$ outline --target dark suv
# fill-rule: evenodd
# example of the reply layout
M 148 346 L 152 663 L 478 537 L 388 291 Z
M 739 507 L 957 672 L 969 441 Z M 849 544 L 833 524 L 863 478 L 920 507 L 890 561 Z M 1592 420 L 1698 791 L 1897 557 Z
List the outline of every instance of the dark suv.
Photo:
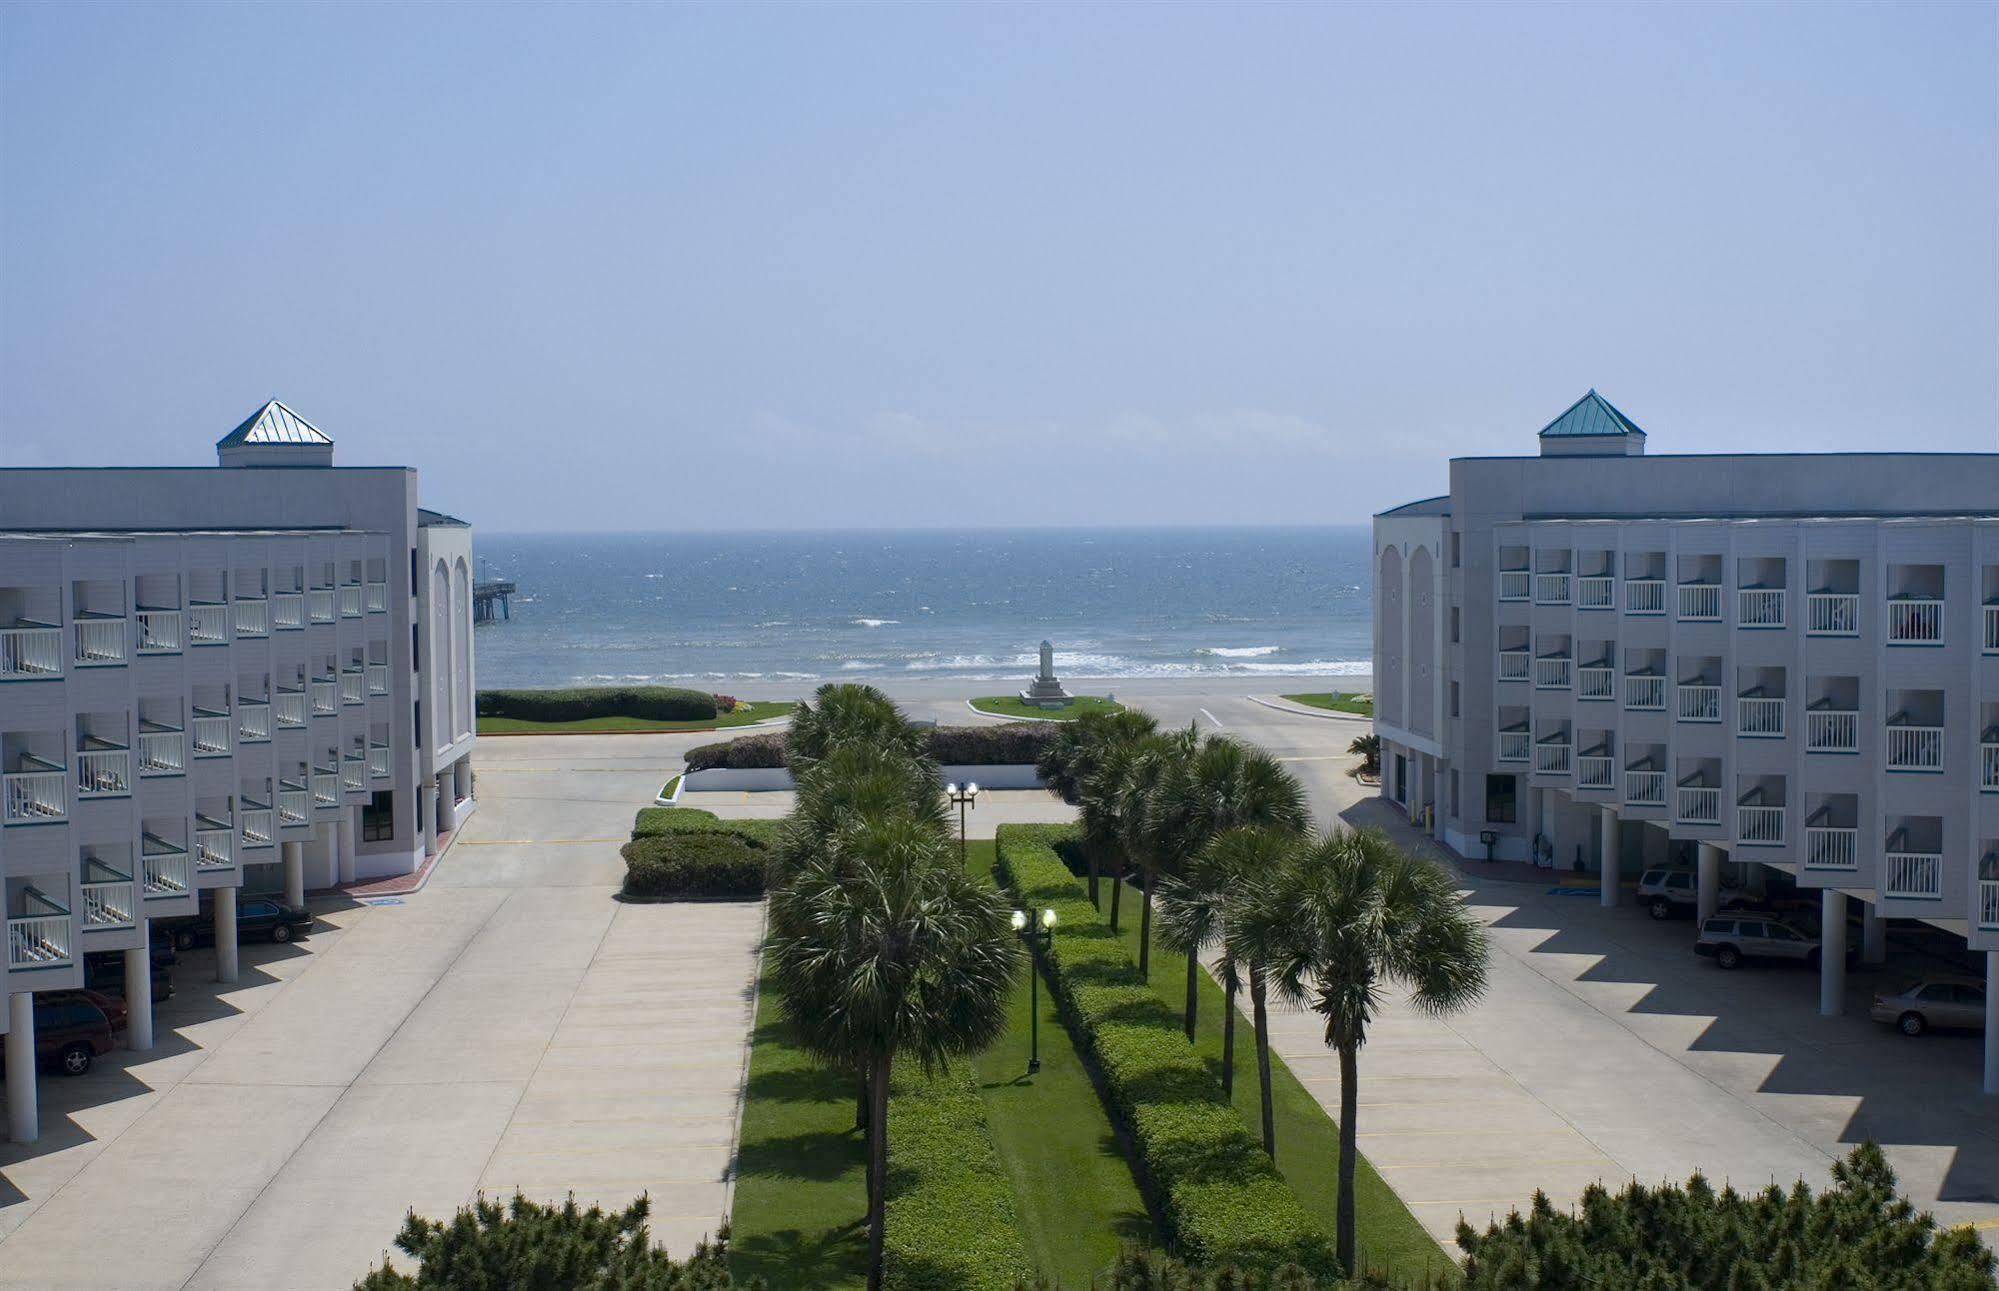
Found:
M 125 968 L 124 953 L 117 950 L 87 953 L 84 960 L 85 984 L 88 988 L 121 997 L 125 996 Z M 172 970 L 178 959 L 170 935 L 164 933 L 154 936 L 150 949 L 152 997 L 157 1003 L 172 998 L 174 988 Z

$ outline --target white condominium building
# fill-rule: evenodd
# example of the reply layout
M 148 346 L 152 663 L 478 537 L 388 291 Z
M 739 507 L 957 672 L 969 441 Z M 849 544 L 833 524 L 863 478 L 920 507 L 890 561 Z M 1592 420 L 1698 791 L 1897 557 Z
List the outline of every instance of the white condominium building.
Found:
M 1593 390 L 1540 432 L 1540 455 L 1451 460 L 1449 494 L 1386 511 L 1374 518 L 1376 729 L 1382 741 L 1383 791 L 1461 855 L 1519 860 L 1600 874 L 1605 903 L 1615 903 L 1617 873 L 1692 853 L 1702 917 L 1715 908 L 1723 863 L 1764 866 L 1824 895 L 1823 1008 L 1836 1012 L 1843 994 L 1846 899 L 1861 900 L 1870 959 L 1884 919 L 1917 919 L 1966 937 L 1969 951 L 1987 951 L 1986 1090 L 1999 1093 L 1999 454 L 1755 454 L 1644 456 L 1645 433 Z
M 149 921 L 196 912 L 205 892 L 215 913 L 219 978 L 236 979 L 236 890 L 265 890 L 301 905 L 306 889 L 413 872 L 470 805 L 473 710 L 470 528 L 418 506 L 414 469 L 332 466 L 333 440 L 274 400 L 218 442 L 217 468 L 0 469 L 0 857 L 7 935 L 0 1031 L 5 1031 L 10 1134 L 20 1140 L 36 1136 L 33 992 L 82 986 L 86 954 L 123 950 L 133 1047 L 151 1045 Z

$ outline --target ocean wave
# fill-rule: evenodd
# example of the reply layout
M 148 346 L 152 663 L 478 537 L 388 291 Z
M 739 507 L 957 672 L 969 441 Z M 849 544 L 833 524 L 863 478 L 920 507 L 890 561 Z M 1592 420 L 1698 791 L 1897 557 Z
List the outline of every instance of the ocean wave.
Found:
M 861 618 L 851 620 L 852 625 L 873 628 L 877 628 L 888 625 L 897 625 L 901 621 L 893 619 Z
M 1279 653 L 1283 647 L 1269 646 L 1235 647 L 1220 647 L 1198 648 L 1192 652 L 1196 655 L 1226 658 L 1254 658 Z

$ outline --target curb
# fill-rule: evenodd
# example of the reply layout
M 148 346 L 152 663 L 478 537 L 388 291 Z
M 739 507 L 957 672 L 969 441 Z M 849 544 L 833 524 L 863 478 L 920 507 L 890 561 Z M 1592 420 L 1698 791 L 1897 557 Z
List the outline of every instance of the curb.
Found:
M 1372 726 L 1374 719 L 1368 716 L 1338 712 L 1280 701 L 1269 700 L 1255 695 L 1245 695 L 1245 699 L 1272 710 L 1289 714 L 1330 720 L 1354 722 Z
M 683 771 L 674 777 L 674 792 L 670 797 L 662 795 L 655 796 L 654 806 L 676 806 L 686 788 L 686 777 L 687 773 Z
M 745 732 L 789 722 L 792 715 L 785 714 L 760 721 L 733 726 L 699 727 L 676 729 L 641 728 L 619 729 L 488 732 L 475 732 L 477 738 L 498 739 L 521 737 L 569 737 L 623 735 L 652 735 L 665 736 L 707 734 L 722 732 Z
M 1060 724 L 1077 720 L 1076 718 L 1057 718 L 993 713 L 976 708 L 972 700 L 965 700 L 965 706 L 975 715 L 1003 722 L 1039 722 Z M 1118 711 L 1124 710 L 1130 707 L 1119 702 Z

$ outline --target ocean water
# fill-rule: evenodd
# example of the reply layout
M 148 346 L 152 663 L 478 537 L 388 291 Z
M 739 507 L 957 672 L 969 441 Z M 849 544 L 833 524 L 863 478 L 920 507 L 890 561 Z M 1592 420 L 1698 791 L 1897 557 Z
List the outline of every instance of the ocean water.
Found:
M 1366 674 L 1370 669 L 1370 538 L 1365 526 L 1333 527 L 511 535 L 474 535 L 482 577 L 510 577 L 519 584 L 511 620 L 480 626 L 475 635 L 479 685 L 487 687 L 630 683 L 717 684 L 838 678 L 1016 680 L 1033 672 L 1041 639 L 1053 641 L 1058 674 L 1079 680 L 1221 676 Z

